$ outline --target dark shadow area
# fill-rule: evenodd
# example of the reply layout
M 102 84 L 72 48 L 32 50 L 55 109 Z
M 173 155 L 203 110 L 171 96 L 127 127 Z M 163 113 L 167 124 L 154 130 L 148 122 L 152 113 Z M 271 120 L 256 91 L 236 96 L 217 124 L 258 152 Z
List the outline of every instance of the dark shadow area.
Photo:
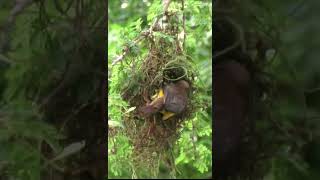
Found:
M 213 68 L 214 106 L 213 124 L 214 130 L 213 139 L 214 179 L 218 180 L 235 179 L 254 180 L 261 179 L 278 180 L 319 179 L 320 157 L 319 140 L 319 85 L 320 64 L 317 59 L 319 55 L 318 46 L 320 41 L 318 19 L 319 14 L 317 10 L 320 2 L 302 1 L 294 3 L 287 1 L 277 1 L 259 2 L 254 0 L 244 2 L 230 1 L 215 1 L 214 5 L 213 34 L 214 39 L 213 54 L 214 70 Z
M 0 179 L 19 179 L 90 180 L 104 179 L 106 175 L 107 148 L 106 141 L 106 87 L 107 69 L 106 56 L 107 34 L 106 30 L 108 5 L 106 1 L 81 0 L 51 1 L 43 1 L 23 0 L 19 1 L 0 1 L 0 91 L 1 95 L 0 104 Z

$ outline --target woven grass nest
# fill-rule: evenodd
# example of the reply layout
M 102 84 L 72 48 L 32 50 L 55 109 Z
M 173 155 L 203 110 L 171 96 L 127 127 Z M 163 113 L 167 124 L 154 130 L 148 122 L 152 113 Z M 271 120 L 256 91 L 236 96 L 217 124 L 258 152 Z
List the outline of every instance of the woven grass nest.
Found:
M 182 43 L 178 39 L 178 33 L 183 29 L 176 26 L 171 26 L 171 28 L 159 29 L 155 30 L 145 37 L 144 41 L 148 51 L 142 59 L 137 56 L 131 56 L 131 64 L 135 64 L 131 68 L 131 72 L 135 72 L 129 75 L 130 81 L 121 91 L 122 98 L 127 101 L 130 107 L 137 107 L 134 111 L 124 116 L 124 122 L 126 133 L 134 147 L 133 152 L 134 162 L 136 162 L 135 167 L 142 165 L 149 168 L 159 169 L 159 161 L 162 157 L 172 165 L 174 164 L 172 153 L 172 148 L 179 135 L 180 130 L 184 122 L 189 119 L 196 109 L 197 103 L 194 97 L 196 97 L 195 92 L 197 92 L 194 82 L 196 74 L 191 58 L 185 54 L 180 45 Z M 138 112 L 138 108 L 146 105 L 145 99 L 146 95 L 149 99 L 152 95 L 156 94 L 158 90 L 166 84 L 175 82 L 179 80 L 184 80 L 188 82 L 191 88 L 186 109 L 185 111 L 164 121 L 161 114 L 157 113 L 147 118 L 141 117 Z M 168 18 L 177 16 L 166 16 Z

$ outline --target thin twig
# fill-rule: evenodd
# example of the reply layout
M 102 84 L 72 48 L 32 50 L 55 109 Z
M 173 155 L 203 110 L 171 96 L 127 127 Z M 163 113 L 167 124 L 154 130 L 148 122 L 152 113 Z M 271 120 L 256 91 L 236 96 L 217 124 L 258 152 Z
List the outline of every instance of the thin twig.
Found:
M 223 18 L 228 21 L 238 32 L 237 37 L 238 35 L 238 39 L 230 46 L 216 53 L 213 57 L 213 59 L 214 59 L 227 53 L 233 50 L 239 46 L 240 44 L 241 46 L 242 51 L 245 51 L 246 49 L 245 41 L 244 38 L 244 34 L 242 29 L 240 25 L 235 22 L 230 18 L 228 17 Z
M 150 27 L 148 31 L 144 31 L 138 35 L 138 37 L 133 42 L 133 44 L 137 44 L 139 42 L 144 38 L 142 37 L 150 36 L 148 35 L 152 34 L 153 30 L 158 23 L 158 22 L 162 16 L 160 15 L 159 15 L 154 22 Z M 118 56 L 113 60 L 112 65 L 113 66 L 124 59 L 126 55 L 128 55 L 130 48 L 126 46 L 125 48 L 124 46 L 123 52 L 122 54 Z M 163 0 L 164 11 L 164 15 L 167 12 L 169 5 L 171 1 L 169 0 Z
M 113 66 L 124 59 L 124 58 L 129 52 L 130 48 L 127 46 L 125 46 L 123 50 L 123 53 L 115 58 L 113 61 L 112 66 Z M 136 44 L 140 42 L 143 38 L 144 37 L 149 35 L 149 32 L 147 31 L 145 31 L 141 33 L 140 34 L 133 42 L 133 44 Z
M 0 62 L 3 63 L 10 65 L 15 63 L 15 62 L 4 55 L 2 54 L 0 54 Z
M 304 7 L 305 3 L 309 1 L 306 0 L 301 0 L 301 1 L 297 3 L 297 5 L 287 14 L 287 18 L 288 17 L 295 15 L 297 12 L 298 11 L 303 7 Z
M 171 1 L 172 0 L 163 0 L 164 13 L 166 13 L 168 10 L 169 5 Z
M 6 49 L 10 42 L 10 37 L 9 35 L 11 31 L 9 30 L 13 27 L 17 16 L 22 13 L 24 9 L 25 9 L 30 5 L 31 5 L 33 1 L 31 0 L 16 0 L 15 6 L 14 6 L 10 12 L 10 14 L 4 26 L 2 27 L 4 35 L 4 39 L 2 43 L 1 41 L 0 48 L 0 53 L 4 53 L 5 48 Z
M 183 42 L 182 47 L 184 51 L 185 48 L 185 43 L 186 35 L 185 20 L 184 5 L 184 0 L 182 0 L 182 6 L 183 20 Z
M 315 87 L 317 88 L 307 89 L 303 91 L 306 93 L 314 93 L 318 91 L 320 91 L 320 87 Z
M 195 143 L 196 139 L 194 138 L 197 138 L 195 132 L 195 130 L 194 119 L 190 120 L 192 121 L 192 142 L 193 146 L 194 156 L 195 160 L 197 160 L 196 145 Z

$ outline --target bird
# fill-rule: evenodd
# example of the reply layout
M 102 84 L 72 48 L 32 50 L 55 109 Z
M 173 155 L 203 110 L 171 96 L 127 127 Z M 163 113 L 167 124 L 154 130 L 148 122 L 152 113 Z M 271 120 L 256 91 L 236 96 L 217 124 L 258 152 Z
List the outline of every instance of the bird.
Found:
M 184 80 L 180 80 L 174 83 L 170 83 L 160 88 L 156 94 L 151 98 L 152 102 L 147 104 L 147 105 L 140 108 L 139 110 L 140 114 L 144 117 L 149 117 L 154 114 L 158 112 L 160 112 L 163 116 L 162 115 L 162 120 L 167 120 L 173 116 L 180 114 L 186 110 L 188 99 L 188 93 L 190 89 L 190 86 L 188 82 Z
M 213 78 L 214 84 L 213 88 L 214 96 L 214 109 L 213 113 L 214 123 L 214 132 L 213 149 L 215 169 L 214 177 L 213 178 L 218 180 L 223 179 L 228 179 L 228 177 L 235 177 L 239 173 L 241 165 L 241 144 L 249 108 L 250 85 L 251 77 L 250 73 L 245 66 L 235 60 L 224 59 L 226 60 L 217 64 L 213 70 Z

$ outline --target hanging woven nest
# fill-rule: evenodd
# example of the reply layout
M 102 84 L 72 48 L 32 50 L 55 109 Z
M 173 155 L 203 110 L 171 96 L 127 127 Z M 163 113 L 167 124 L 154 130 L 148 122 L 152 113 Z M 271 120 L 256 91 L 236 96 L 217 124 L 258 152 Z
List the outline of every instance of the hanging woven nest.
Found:
M 128 83 L 123 85 L 122 89 L 120 90 L 122 98 L 127 101 L 130 107 L 135 107 L 134 111 L 124 115 L 124 124 L 126 128 L 126 134 L 130 139 L 133 146 L 133 156 L 135 163 L 135 168 L 143 164 L 145 169 L 145 167 L 157 169 L 159 166 L 159 160 L 163 157 L 173 165 L 174 163 L 172 154 L 168 155 L 179 135 L 179 131 L 186 120 L 190 118 L 193 112 L 195 112 L 197 104 L 195 97 L 196 88 L 193 83 L 195 79 L 195 70 L 190 57 L 186 55 L 183 47 L 184 41 L 184 31 L 183 15 L 178 12 L 167 12 L 158 17 L 150 29 L 141 33 L 141 38 L 137 38 L 135 42 L 139 42 L 143 40 L 144 44 L 148 51 L 144 57 L 136 55 L 132 55 L 132 50 L 136 49 L 138 45 L 132 45 L 125 48 L 124 53 L 126 56 L 126 62 L 122 61 L 125 55 L 120 56 L 115 62 L 119 61 L 130 64 L 130 72 L 124 73 L 130 73 Z M 178 113 L 166 112 L 168 106 L 165 101 L 162 108 L 147 117 L 141 114 L 141 109 L 149 105 L 161 96 L 168 98 L 168 87 L 171 87 L 182 82 L 188 86 L 186 104 L 182 111 Z

